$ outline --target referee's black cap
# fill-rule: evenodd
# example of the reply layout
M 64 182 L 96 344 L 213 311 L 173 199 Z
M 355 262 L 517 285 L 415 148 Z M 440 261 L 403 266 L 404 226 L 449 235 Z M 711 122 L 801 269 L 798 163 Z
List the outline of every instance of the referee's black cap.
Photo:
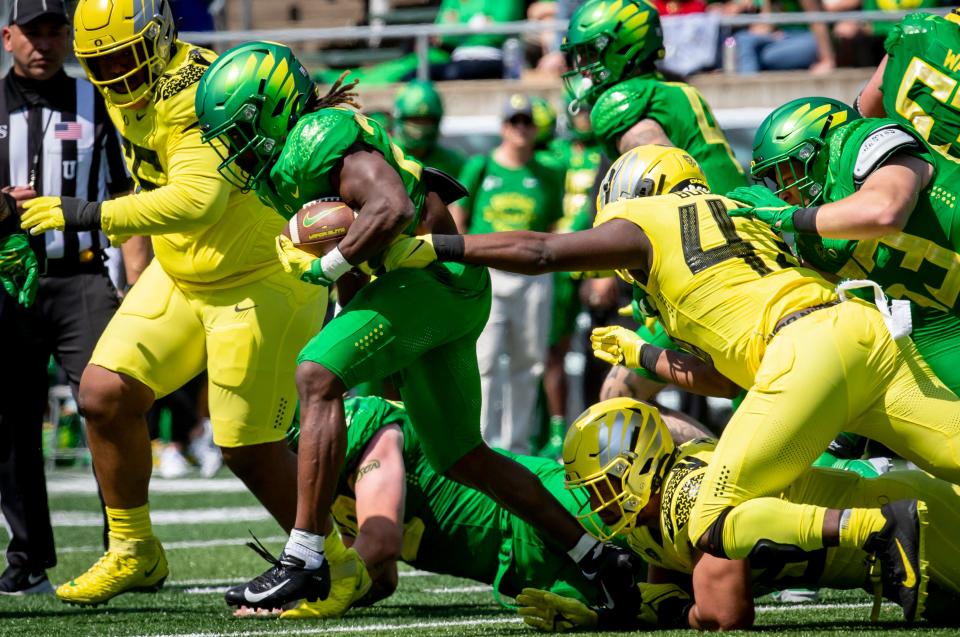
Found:
M 47 16 L 62 20 L 64 24 L 68 23 L 68 19 L 63 0 L 14 0 L 11 5 L 11 10 L 9 18 L 9 24 L 24 25 L 40 17 Z

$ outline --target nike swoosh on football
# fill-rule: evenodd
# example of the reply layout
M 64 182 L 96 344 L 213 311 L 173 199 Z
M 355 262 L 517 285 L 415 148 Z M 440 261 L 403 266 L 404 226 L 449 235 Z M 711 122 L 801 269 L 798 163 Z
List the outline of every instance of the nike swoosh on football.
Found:
M 903 581 L 903 585 L 908 588 L 913 588 L 916 584 L 916 575 L 912 566 L 898 538 L 894 540 L 900 553 L 906 573 Z
M 253 304 L 247 307 L 242 307 L 241 308 L 239 304 L 236 304 L 234 308 L 235 312 L 240 312 L 249 310 L 254 308 L 258 306 L 254 304 Z
M 284 580 L 283 582 L 261 593 L 252 593 L 248 587 L 244 589 L 244 597 L 248 602 L 257 603 L 261 601 L 286 585 L 291 580 Z
M 144 572 L 145 577 L 150 577 L 156 570 L 160 562 L 159 558 L 156 563 L 148 570 Z
M 306 214 L 303 219 L 303 227 L 310 227 L 320 221 L 324 217 L 343 206 L 342 205 L 335 208 L 329 208 L 315 215 L 311 213 Z

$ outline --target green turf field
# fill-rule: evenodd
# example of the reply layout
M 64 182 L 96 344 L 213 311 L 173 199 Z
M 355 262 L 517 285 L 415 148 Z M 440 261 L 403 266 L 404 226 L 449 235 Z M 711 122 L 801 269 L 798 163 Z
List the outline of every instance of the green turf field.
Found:
M 354 611 L 337 621 L 282 621 L 271 618 L 233 618 L 221 595 L 226 588 L 262 572 L 268 565 L 243 545 L 250 529 L 278 554 L 286 538 L 248 492 L 224 470 L 215 481 L 154 479 L 151 497 L 156 532 L 167 548 L 171 574 L 163 591 L 157 594 L 128 594 L 94 610 L 67 606 L 49 596 L 0 597 L 0 636 L 41 637 L 123 636 L 306 635 L 391 634 L 395 637 L 434 635 L 533 635 L 512 612 L 496 605 L 488 587 L 475 582 L 404 569 L 397 594 L 373 607 Z M 886 636 L 919 635 L 958 635 L 958 630 L 906 626 L 897 622 L 899 608 L 886 605 L 879 624 L 868 624 L 870 600 L 863 592 L 826 593 L 816 603 L 783 605 L 761 599 L 757 616 L 757 627 L 766 634 L 798 636 L 856 634 L 868 631 Z M 89 567 L 101 553 L 97 503 L 88 474 L 59 470 L 49 480 L 51 512 L 55 521 L 59 566 L 50 572 L 52 582 L 59 583 Z M 0 530 L 5 545 L 8 537 Z

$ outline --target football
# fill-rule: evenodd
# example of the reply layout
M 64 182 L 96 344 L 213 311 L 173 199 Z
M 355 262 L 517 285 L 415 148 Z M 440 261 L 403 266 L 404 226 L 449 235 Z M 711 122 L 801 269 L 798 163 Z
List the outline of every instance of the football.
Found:
M 299 248 L 317 257 L 321 257 L 334 248 L 346 234 L 356 216 L 355 212 L 339 198 L 323 198 L 305 204 L 289 221 L 282 232 Z

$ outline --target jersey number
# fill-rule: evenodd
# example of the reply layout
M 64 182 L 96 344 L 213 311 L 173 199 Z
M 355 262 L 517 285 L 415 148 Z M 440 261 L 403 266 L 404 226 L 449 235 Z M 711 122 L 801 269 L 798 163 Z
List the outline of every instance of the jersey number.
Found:
M 721 145 L 727 153 L 733 165 L 743 174 L 742 168 L 727 140 L 723 132 L 717 124 L 713 115 L 700 94 L 694 87 L 681 83 L 674 84 L 682 89 L 690 104 L 696 118 L 697 124 L 706 143 Z
M 741 238 L 737 233 L 733 220 L 727 213 L 724 205 L 719 199 L 709 199 L 706 203 L 725 243 L 707 250 L 702 248 L 699 217 L 696 204 L 692 203 L 678 207 L 681 236 L 681 243 L 685 261 L 692 274 L 696 274 L 706 269 L 731 259 L 740 259 L 761 277 L 773 272 L 757 253 L 753 245 Z M 778 252 L 777 265 L 783 267 L 790 265 L 786 254 Z
M 910 99 L 909 94 L 915 83 L 919 82 L 929 88 L 931 97 L 946 106 L 960 112 L 960 91 L 956 91 L 958 83 L 957 79 L 950 77 L 921 59 L 914 57 L 911 61 L 902 80 L 897 93 L 896 104 L 896 112 L 906 119 L 925 139 L 929 140 L 935 121 L 918 103 Z M 960 157 L 950 155 L 952 145 L 958 145 L 953 150 L 955 155 L 960 147 L 960 134 L 957 139 L 947 143 L 933 146 L 939 152 L 952 161 L 960 163 Z

